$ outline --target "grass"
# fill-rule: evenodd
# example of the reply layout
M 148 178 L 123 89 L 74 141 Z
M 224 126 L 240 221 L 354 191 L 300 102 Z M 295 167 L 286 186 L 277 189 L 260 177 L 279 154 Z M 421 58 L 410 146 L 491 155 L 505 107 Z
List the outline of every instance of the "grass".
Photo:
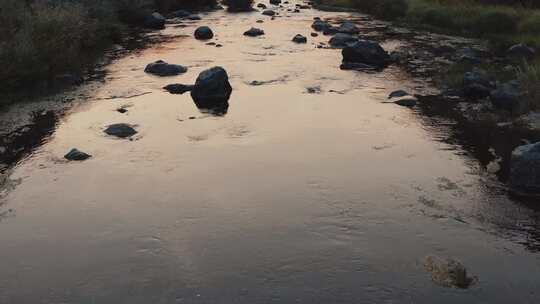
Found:
M 97 59 L 110 44 L 120 41 L 125 34 L 128 24 L 140 22 L 147 14 L 157 10 L 163 12 L 183 8 L 193 9 L 197 7 L 215 5 L 215 0 L 0 0 L 0 61 L 0 83 L 0 96 L 11 95 L 18 92 L 29 92 L 36 88 L 49 87 L 55 77 L 67 73 L 79 74 Z M 0 105 L 7 102 L 8 98 L 0 98 Z

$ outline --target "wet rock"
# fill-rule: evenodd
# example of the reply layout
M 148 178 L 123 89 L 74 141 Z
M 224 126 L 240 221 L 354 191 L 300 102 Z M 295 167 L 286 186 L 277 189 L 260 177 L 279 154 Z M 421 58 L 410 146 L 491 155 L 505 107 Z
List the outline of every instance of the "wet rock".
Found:
M 268 7 L 263 3 L 259 3 L 258 2 L 257 7 L 262 9 L 266 9 Z
M 265 10 L 261 13 L 264 15 L 269 16 L 275 16 L 276 14 L 276 12 L 272 10 Z
M 343 63 L 358 63 L 380 68 L 386 67 L 390 62 L 390 57 L 388 53 L 376 42 L 367 40 L 359 40 L 353 44 L 345 47 L 342 51 Z
M 137 132 L 131 125 L 123 123 L 119 123 L 117 124 L 113 124 L 108 126 L 104 131 L 107 135 L 114 136 L 121 138 L 125 138 L 130 137 L 136 134 L 137 134 Z
M 519 82 L 515 81 L 511 81 L 498 86 L 495 90 L 490 91 L 490 99 L 492 103 L 495 107 L 499 109 L 503 109 L 511 112 L 514 114 L 522 114 L 528 111 L 528 106 L 525 98 L 520 86 Z
M 207 26 L 201 26 L 196 29 L 194 33 L 194 37 L 198 40 L 205 40 L 212 39 L 214 35 L 212 30 Z
M 329 44 L 333 47 L 338 48 L 342 48 L 355 43 L 355 42 L 359 40 L 353 36 L 349 34 L 342 33 L 338 33 L 332 37 L 329 41 Z
M 281 4 L 281 0 L 270 0 L 269 3 L 273 5 L 277 5 Z
M 243 35 L 253 37 L 264 35 L 265 34 L 263 30 L 261 29 L 255 28 L 253 27 L 250 29 L 243 33 L 245 34 Z
M 232 88 L 228 80 L 228 73 L 221 67 L 214 67 L 200 73 L 192 90 L 191 95 L 196 105 L 200 109 L 205 109 L 217 114 L 225 114 L 229 106 L 228 101 L 232 92 Z
M 193 85 L 177 84 L 169 84 L 162 89 L 164 89 L 170 93 L 173 94 L 184 94 L 184 93 L 192 90 L 193 89 Z
M 190 15 L 186 17 L 185 18 L 189 20 L 195 21 L 199 20 L 203 20 L 202 19 L 199 15 L 193 14 L 191 15 Z
M 183 66 L 174 64 L 170 64 L 160 60 L 156 61 L 147 65 L 144 71 L 147 73 L 159 76 L 172 76 L 181 74 L 187 72 L 187 68 Z
M 392 92 L 391 92 L 388 97 L 388 99 L 402 97 L 411 95 L 409 93 L 404 90 L 397 90 Z
M 448 258 L 442 258 L 434 256 L 430 256 L 425 259 L 424 267 L 425 265 L 426 270 L 430 272 L 432 280 L 437 284 L 446 287 L 454 287 L 466 289 L 476 282 L 476 278 L 468 276 L 466 267 L 463 264 L 456 260 Z
M 315 19 L 311 27 L 316 31 L 319 32 L 323 31 L 326 28 L 330 28 L 333 26 L 327 22 L 322 20 L 319 18 L 320 19 Z
M 311 37 L 317 37 L 318 35 L 318 33 L 313 32 L 309 35 L 311 35 Z
M 409 107 L 413 107 L 417 104 L 418 100 L 418 99 L 412 96 L 408 96 L 397 99 L 393 102 L 396 104 L 402 106 Z
M 479 69 L 475 69 L 475 70 L 465 73 L 463 77 L 463 95 L 467 98 L 473 100 L 481 99 L 489 96 L 493 86 L 489 77 L 485 71 Z
M 520 146 L 515 149 L 512 153 L 510 164 L 510 174 L 509 183 L 511 191 L 519 195 L 532 196 L 540 196 L 540 142 L 537 143 Z
M 292 41 L 296 43 L 307 43 L 307 38 L 304 36 L 300 34 L 298 34 L 293 37 Z
M 357 26 L 353 23 L 349 21 L 345 21 L 337 28 L 337 32 L 341 33 L 350 34 L 357 34 L 360 32 Z
M 65 159 L 73 161 L 82 161 L 87 159 L 91 157 L 92 156 L 88 154 L 80 151 L 79 150 L 74 148 L 74 149 L 71 150 L 65 155 L 64 156 Z
M 155 12 L 150 15 L 146 16 L 144 19 L 144 27 L 154 29 L 164 29 L 165 27 L 165 23 L 166 19 L 160 14 L 156 12 Z
M 534 57 L 536 53 L 536 51 L 532 48 L 524 44 L 518 44 L 510 47 L 507 51 L 507 55 L 510 57 L 520 59 L 528 59 Z

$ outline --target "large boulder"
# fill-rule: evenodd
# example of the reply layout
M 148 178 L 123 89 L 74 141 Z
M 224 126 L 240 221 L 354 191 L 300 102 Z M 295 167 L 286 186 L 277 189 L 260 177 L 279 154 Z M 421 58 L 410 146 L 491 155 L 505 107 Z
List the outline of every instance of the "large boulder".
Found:
M 187 72 L 187 68 L 183 66 L 174 64 L 170 64 L 164 61 L 160 60 L 156 61 L 147 65 L 144 71 L 147 73 L 159 76 L 172 76 L 181 74 Z
M 225 114 L 229 106 L 228 101 L 232 92 L 232 88 L 228 80 L 228 73 L 221 67 L 214 67 L 200 73 L 192 90 L 191 91 L 191 95 L 197 107 L 202 110 L 208 110 L 216 114 Z
M 214 35 L 212 30 L 207 26 L 201 26 L 196 29 L 194 33 L 194 37 L 199 40 L 207 40 L 212 39 Z
M 261 29 L 260 29 L 252 27 L 253 28 L 251 28 L 245 32 L 244 33 L 245 37 L 246 36 L 254 37 L 263 35 L 266 33 Z
M 510 165 L 510 174 L 509 183 L 511 191 L 517 194 L 522 195 L 540 196 L 540 142 L 537 143 L 520 146 L 515 149 L 512 153 Z
M 166 19 L 160 14 L 156 12 L 155 12 L 150 15 L 146 16 L 144 19 L 144 25 L 146 28 L 157 29 L 164 29 L 165 27 L 165 23 Z
M 337 32 L 341 33 L 350 34 L 357 34 L 360 32 L 357 26 L 353 23 L 349 21 L 345 21 L 337 28 Z
M 492 90 L 490 93 L 490 99 L 493 105 L 497 108 L 506 110 L 511 112 L 514 114 L 522 114 L 528 111 L 528 106 L 526 98 L 524 98 L 524 93 L 518 81 L 510 81 L 509 82 L 498 85 L 496 89 Z
M 377 42 L 366 40 L 359 40 L 353 44 L 345 47 L 342 51 L 343 63 L 358 63 L 374 67 L 375 68 L 384 68 L 390 63 L 391 59 L 389 55 Z
M 355 42 L 359 40 L 353 36 L 349 34 L 342 33 L 338 33 L 332 37 L 329 41 L 330 46 L 337 48 L 342 48 L 355 43 Z

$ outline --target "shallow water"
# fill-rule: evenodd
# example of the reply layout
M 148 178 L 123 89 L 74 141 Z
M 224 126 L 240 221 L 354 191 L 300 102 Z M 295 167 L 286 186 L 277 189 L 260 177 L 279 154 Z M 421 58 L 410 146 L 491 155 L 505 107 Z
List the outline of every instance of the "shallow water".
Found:
M 0 303 L 295 303 L 537 303 L 540 299 L 539 213 L 507 197 L 504 186 L 461 146 L 441 140 L 450 136 L 447 122 L 421 119 L 418 112 L 383 102 L 393 89 L 427 87 L 392 66 L 379 74 L 339 70 L 340 50 L 318 49 L 314 46 L 329 37 L 309 38 L 312 17 L 350 16 L 346 14 L 306 10 L 271 20 L 256 13 L 232 14 L 213 12 L 186 27 L 169 26 L 164 35 L 191 35 L 196 25 L 210 24 L 222 49 L 184 36 L 111 63 L 106 81 L 93 89 L 57 123 L 55 131 L 34 151 L 15 166 L 2 194 L 0 209 Z M 227 69 L 234 89 L 227 115 L 218 117 L 199 112 L 188 95 L 171 95 L 160 88 L 171 83 L 193 83 L 199 72 L 216 64 Z M 423 259 L 430 254 L 459 259 L 479 281 L 467 291 L 437 286 L 423 267 Z M 161 79 L 142 73 L 145 65 L 158 59 L 189 66 L 187 74 Z M 130 141 L 103 136 L 104 126 L 121 122 L 137 125 L 138 134 Z M 83 163 L 68 163 L 61 157 L 74 146 L 94 156 Z M 252 26 L 263 28 L 267 34 L 260 38 L 247 38 L 241 34 Z M 308 45 L 298 45 L 289 41 L 298 33 L 308 36 Z M 321 93 L 309 94 L 307 88 L 318 87 Z M 115 110 L 124 105 L 129 111 L 123 115 Z M 262 85 L 249 85 L 253 81 L 268 82 Z

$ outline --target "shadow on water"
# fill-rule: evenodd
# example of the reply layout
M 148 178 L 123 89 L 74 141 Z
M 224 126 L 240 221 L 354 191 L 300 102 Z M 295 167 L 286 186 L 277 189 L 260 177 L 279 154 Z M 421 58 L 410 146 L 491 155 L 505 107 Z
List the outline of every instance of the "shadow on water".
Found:
M 31 123 L 21 127 L 12 132 L 5 135 L 0 138 L 0 164 L 5 166 L 4 168 L 0 167 L 0 172 L 4 171 L 9 166 L 17 162 L 29 154 L 35 149 L 43 144 L 46 139 L 52 134 L 58 121 L 58 117 L 55 112 L 50 110 L 51 111 L 36 112 L 32 113 Z
M 516 126 L 497 125 L 497 121 L 488 119 L 467 119 L 455 108 L 455 104 L 436 96 L 419 97 L 420 101 L 417 110 L 417 116 L 424 126 L 436 140 L 447 144 L 453 147 L 457 147 L 455 153 L 466 156 L 478 161 L 484 169 L 496 160 L 500 168 L 495 174 L 499 181 L 505 183 L 509 177 L 511 153 L 518 146 L 528 141 L 533 142 L 540 140 L 540 134 L 524 127 Z M 540 206 L 537 198 L 517 197 L 506 192 L 502 195 L 509 196 L 516 204 L 515 209 L 526 208 L 524 221 L 518 220 L 513 222 L 505 221 L 494 224 L 511 234 L 522 235 L 515 241 L 525 246 L 530 252 L 540 252 Z M 499 208 L 492 208 L 494 213 Z M 503 209 L 510 206 L 499 207 Z

